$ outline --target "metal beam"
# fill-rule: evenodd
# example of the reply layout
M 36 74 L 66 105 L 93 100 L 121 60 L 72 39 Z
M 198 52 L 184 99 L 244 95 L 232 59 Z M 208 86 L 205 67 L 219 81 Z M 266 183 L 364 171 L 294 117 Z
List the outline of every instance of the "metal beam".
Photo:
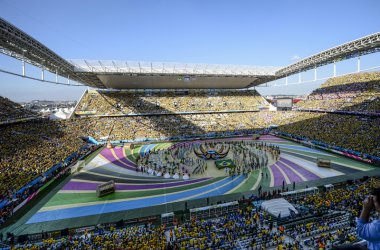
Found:
M 24 32 L 20 29 L 1 18 L 0 19 L 0 52 L 8 56 L 12 57 L 53 73 L 57 72 L 61 76 L 65 77 L 69 74 L 71 75 L 73 80 L 95 87 L 105 88 L 101 81 L 94 75 L 92 76 L 88 74 L 79 74 L 74 65 L 68 62 L 38 41 Z
M 272 67 L 255 67 L 251 66 L 247 67 L 239 66 L 233 67 L 231 70 L 227 67 L 222 67 L 215 65 L 208 70 L 209 64 L 204 67 L 185 64 L 185 67 L 176 65 L 166 68 L 163 63 L 162 72 L 151 63 L 151 69 L 144 69 L 138 62 L 138 66 L 125 62 L 128 69 L 124 71 L 125 73 L 154 74 L 176 75 L 191 74 L 207 77 L 213 76 L 220 77 L 230 77 L 239 76 L 252 78 L 252 82 L 248 87 L 257 86 L 257 85 L 285 77 L 297 73 L 342 60 L 377 52 L 380 52 L 380 32 L 338 46 L 308 57 L 284 68 Z M 22 76 L 25 76 L 25 63 L 31 64 L 40 68 L 44 71 L 46 70 L 60 76 L 67 77 L 77 82 L 93 87 L 102 88 L 107 88 L 99 79 L 97 75 L 104 74 L 120 73 L 120 69 L 115 65 L 123 65 L 124 62 L 117 63 L 110 61 L 115 66 L 107 68 L 105 65 L 111 65 L 104 61 L 98 61 L 101 67 L 94 67 L 92 63 L 82 59 L 82 64 L 74 60 L 68 61 L 62 58 L 51 50 L 35 39 L 13 25 L 1 18 L 0 19 L 0 52 L 8 56 L 13 57 L 23 62 L 23 69 Z M 360 71 L 360 57 L 358 60 L 358 71 Z M 315 68 L 315 79 L 317 78 Z
M 299 61 L 286 67 L 281 69 L 276 72 L 276 77 L 280 78 L 285 76 L 294 74 L 302 71 L 306 71 L 314 67 L 318 67 L 338 61 L 353 58 L 362 55 L 373 53 L 380 52 L 380 32 L 378 32 L 341 45 L 335 47 L 316 54 Z

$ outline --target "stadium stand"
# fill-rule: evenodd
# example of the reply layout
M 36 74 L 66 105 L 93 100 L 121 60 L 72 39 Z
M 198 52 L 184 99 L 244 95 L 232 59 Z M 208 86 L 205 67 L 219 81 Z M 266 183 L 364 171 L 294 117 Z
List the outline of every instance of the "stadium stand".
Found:
M 69 127 L 67 123 L 43 121 L 39 122 L 25 123 L 1 128 L 0 139 L 2 143 L 1 152 L 2 157 L 0 162 L 3 173 L 1 183 L 8 183 L 7 179 L 11 180 L 12 186 L 1 186 L 1 194 L 7 189 L 17 189 L 23 186 L 16 181 L 18 180 L 27 182 L 44 172 L 49 168 L 64 159 L 73 152 L 77 151 L 83 144 L 81 140 L 76 137 L 73 138 L 73 129 L 77 129 L 74 122 Z M 17 171 L 21 169 L 23 171 Z
M 366 113 L 379 113 L 380 109 L 380 72 L 371 72 L 367 73 L 351 74 L 339 77 L 329 79 L 319 88 L 315 90 L 304 100 L 297 103 L 298 108 L 309 110 L 330 110 L 334 111 L 338 110 L 349 111 L 354 111 Z
M 147 138 L 156 139 L 185 138 L 191 136 L 197 136 L 208 134 L 223 136 L 238 134 L 244 134 L 254 131 L 267 129 L 271 124 L 275 124 L 279 126 L 278 130 L 285 133 L 301 136 L 306 139 L 324 142 L 331 145 L 353 150 L 372 155 L 379 156 L 379 140 L 375 135 L 379 135 L 380 122 L 380 118 L 376 117 L 364 117 L 353 115 L 331 114 L 308 112 L 286 111 L 284 112 L 256 112 L 234 113 L 203 114 L 185 115 L 149 116 L 137 116 L 106 118 L 91 118 L 81 119 L 81 122 L 91 124 L 87 134 L 95 138 L 106 138 L 114 141 L 123 140 L 143 140 Z M 305 127 L 310 128 L 305 131 Z
M 353 115 L 348 116 L 320 113 L 298 112 L 248 112 L 269 104 L 255 91 L 221 91 L 212 93 L 208 91 L 176 91 L 146 93 L 129 91 L 125 92 L 93 91 L 89 90 L 82 97 L 75 111 L 78 116 L 98 115 L 103 116 L 114 116 L 143 114 L 148 116 L 141 116 L 103 119 L 95 118 L 86 121 L 92 123 L 95 130 L 89 133 L 95 138 L 108 138 L 112 140 L 132 140 L 148 138 L 168 139 L 172 137 L 191 136 L 213 133 L 217 135 L 240 133 L 255 130 L 262 130 L 273 124 L 280 126 L 279 130 L 286 133 L 301 136 L 310 140 L 325 142 L 332 145 L 374 155 L 379 156 L 377 138 L 372 136 L 378 134 L 379 118 L 365 118 Z M 379 111 L 378 102 L 380 95 L 379 89 L 380 72 L 375 72 L 348 75 L 330 79 L 310 95 L 307 100 L 300 102 L 299 106 L 303 109 L 338 109 L 368 113 L 375 113 Z M 314 101 L 326 103 L 321 106 L 314 105 Z M 149 116 L 149 114 L 167 114 L 167 116 Z M 240 113 L 229 113 L 237 110 L 247 111 Z M 313 128 L 305 131 L 304 126 Z M 211 112 L 206 114 L 200 112 Z
M 36 120 L 38 121 L 26 122 L 0 127 L 0 141 L 1 145 L 0 150 L 0 209 L 1 213 L 0 220 L 0 225 L 10 215 L 15 207 L 36 190 L 39 186 L 47 181 L 47 178 L 59 173 L 62 168 L 61 164 L 67 165 L 76 160 L 79 156 L 87 153 L 88 149 L 83 142 L 78 136 L 85 134 L 81 129 L 85 124 L 74 121 L 66 122 L 43 120 Z
M 218 114 L 204 114 L 184 115 L 150 116 L 136 116 L 112 118 L 93 118 L 84 119 L 88 122 L 94 124 L 95 131 L 88 131 L 93 137 L 98 138 L 107 137 L 112 129 L 112 132 L 109 139 L 114 140 L 133 140 L 139 138 L 167 138 L 177 136 L 184 136 L 201 135 L 205 133 L 210 133 L 221 134 L 225 132 L 232 132 L 242 130 L 250 130 L 255 127 L 255 120 L 256 114 L 252 113 L 222 113 Z
M 192 90 L 182 91 L 157 91 L 147 92 L 127 91 L 87 90 L 74 111 L 76 115 L 82 115 L 113 116 L 133 114 L 157 114 L 190 112 L 195 113 L 199 112 L 242 111 L 257 111 L 260 106 L 268 105 L 264 98 L 262 98 L 258 92 L 254 90 L 246 90 L 242 91 L 236 90 L 220 91 L 204 91 L 200 90 L 196 91 Z
M 35 119 L 37 115 L 31 111 L 25 109 L 19 104 L 14 102 L 7 98 L 0 96 L 0 124 L 3 124 L 22 120 Z
M 366 154 L 370 154 L 376 156 L 380 156 L 379 148 L 380 148 L 379 139 L 376 135 L 380 134 L 380 117 L 364 117 L 352 115 L 315 113 L 301 112 L 295 113 L 303 119 L 298 122 L 288 123 L 281 123 L 284 124 L 277 129 L 281 131 L 300 138 L 307 138 L 311 141 L 318 141 L 323 142 L 329 145 L 354 150 L 360 152 L 362 156 Z
M 128 62 L 105 60 L 66 60 L 17 27 L 0 18 L 0 45 L 2 54 L 22 61 L 22 74 L 1 70 L 5 73 L 62 85 L 96 87 L 104 90 L 86 90 L 73 112 L 60 111 L 44 119 L 6 98 L 0 98 L 0 249 L 210 249 L 314 249 L 327 250 L 344 243 L 356 243 L 363 239 L 368 240 L 368 248 L 377 249 L 380 245 L 379 236 L 367 237 L 375 223 L 380 207 L 380 171 L 374 166 L 380 166 L 380 72 L 353 74 L 329 79 L 304 100 L 299 102 L 294 110 L 269 112 L 264 110 L 283 110 L 291 108 L 277 99 L 277 107 L 271 105 L 255 90 L 216 90 L 212 88 L 249 88 L 283 78 L 299 73 L 299 84 L 302 72 L 314 69 L 316 81 L 318 67 L 334 63 L 334 76 L 337 62 L 358 56 L 357 71 L 361 71 L 359 57 L 380 51 L 380 33 L 375 33 L 301 59 L 286 67 L 261 67 L 222 65 L 162 63 Z M 41 69 L 41 80 L 25 74 L 25 63 Z M 55 74 L 56 82 L 45 79 L 45 71 Z M 205 161 L 210 158 L 219 159 L 210 165 Z M 209 90 L 187 90 L 183 88 L 204 88 Z M 102 196 L 102 191 L 110 191 L 109 197 Z M 32 198 L 37 204 L 25 206 Z M 163 88 L 182 88 L 182 90 L 168 90 Z M 67 179 L 72 168 L 74 175 Z M 140 90 L 113 90 L 135 88 Z M 65 84 L 59 77 L 67 79 Z
M 36 248 L 47 249 L 77 248 L 84 249 L 96 249 L 100 247 L 108 249 L 117 249 L 122 247 L 130 249 L 264 249 L 330 249 L 335 246 L 347 243 L 354 243 L 360 241 L 355 229 L 355 224 L 353 220 L 360 208 L 362 202 L 372 189 L 380 187 L 380 179 L 373 177 L 366 180 L 358 180 L 353 183 L 348 183 L 336 188 L 314 194 L 306 194 L 295 197 L 287 197 L 288 201 L 294 204 L 299 209 L 299 214 L 286 218 L 275 218 L 267 212 L 261 209 L 260 205 L 263 200 L 279 197 L 278 193 L 258 196 L 252 195 L 249 199 L 239 201 L 239 209 L 227 212 L 215 218 L 208 218 L 198 219 L 193 217 L 188 220 L 181 220 L 173 224 L 166 224 L 154 225 L 149 223 L 127 227 L 104 226 L 100 225 L 91 230 L 86 230 L 82 233 L 56 238 L 46 233 L 44 241 L 26 243 L 15 245 L 14 249 L 32 249 Z
M 275 113 L 261 112 L 262 113 L 212 114 L 125 117 L 109 118 L 95 118 L 77 119 L 65 121 L 49 121 L 29 122 L 1 128 L 0 140 L 2 144 L 0 165 L 2 170 L 1 181 L 1 192 L 3 201 L 7 198 L 13 197 L 18 190 L 72 153 L 77 151 L 83 144 L 79 137 L 87 135 L 97 138 L 105 137 L 112 140 L 134 140 L 140 138 L 159 138 L 163 139 L 175 136 L 181 137 L 192 135 L 197 136 L 207 133 L 214 135 L 227 135 L 227 132 L 233 133 L 246 133 L 267 128 L 271 124 L 280 124 L 278 130 L 290 137 L 295 136 L 300 139 L 323 142 L 328 145 L 349 149 L 358 151 L 358 155 L 364 158 L 370 155 L 379 156 L 379 140 L 374 136 L 379 134 L 380 118 L 363 119 L 357 116 L 300 112 L 279 112 Z
M 6 221 L 13 213 L 13 209 L 44 183 L 50 178 L 60 173 L 60 169 L 53 167 L 62 162 L 66 166 L 88 152 L 94 151 L 97 147 L 86 147 L 80 137 L 91 136 L 100 141 L 120 141 L 124 140 L 139 141 L 148 139 L 165 140 L 204 136 L 228 136 L 267 131 L 268 127 L 274 124 L 278 126 L 277 133 L 290 138 L 305 140 L 341 151 L 346 151 L 364 158 L 375 156 L 380 157 L 380 118 L 357 115 L 299 111 L 270 112 L 266 111 L 258 111 L 259 107 L 267 105 L 266 101 L 255 91 L 229 91 L 212 94 L 208 92 L 156 92 L 148 94 L 126 92 L 90 91 L 85 92 L 75 111 L 77 118 L 61 121 L 37 120 L 4 126 L 0 127 L 0 213 L 0 224 Z M 257 211 L 255 207 L 247 207 L 239 214 L 234 214 L 226 220 L 218 219 L 209 222 L 195 220 L 184 226 L 188 230 L 186 234 L 174 231 L 175 239 L 170 244 L 176 245 L 180 248 L 196 248 L 203 244 L 220 248 L 236 247 L 236 243 L 257 248 L 282 244 L 290 249 L 295 247 L 293 241 L 287 241 L 276 231 L 260 231 L 247 237 L 246 232 L 252 224 L 251 217 L 243 217 L 253 211 Z M 380 73 L 357 74 L 328 80 L 320 89 L 313 92 L 306 101 L 301 102 L 300 107 L 307 109 L 323 108 L 374 113 L 380 110 L 378 106 Z M 68 238 L 60 241 L 48 240 L 42 244 L 49 246 L 59 244 L 76 247 L 80 247 L 87 243 L 97 246 L 108 244 L 133 244 L 137 242 L 143 248 L 167 246 L 167 239 L 152 240 L 152 235 L 163 235 L 164 227 L 126 229 L 92 237 Z M 338 219 L 327 217 L 322 220 L 315 220 L 311 226 L 301 224 L 284 231 L 291 235 L 295 232 L 313 233 L 305 237 L 309 246 L 316 246 L 322 242 L 326 246 L 338 241 L 353 241 L 358 240 L 351 228 L 344 224 L 345 229 L 340 230 L 336 226 Z M 354 204 L 331 197 L 334 204 L 333 210 L 342 210 L 343 205 L 355 207 L 375 181 L 354 186 L 364 192 L 355 193 L 351 190 L 341 189 L 332 191 L 334 196 L 347 197 L 346 192 L 350 195 L 356 194 Z M 3 112 L 2 121 L 30 117 L 30 113 L 22 113 L 20 106 L 14 105 L 7 99 L 2 98 Z M 305 200 L 291 200 L 297 204 L 310 206 L 314 208 L 327 207 L 318 203 L 317 196 L 310 196 Z M 244 224 L 230 239 L 222 232 L 227 226 L 232 231 Z M 210 241 L 208 235 L 221 235 L 218 242 Z M 320 107 L 313 102 L 319 98 L 326 102 Z M 39 178 L 45 179 L 36 186 L 30 184 Z M 263 241 L 256 241 L 258 235 L 265 236 Z M 199 234 L 198 228 L 205 230 L 206 234 Z M 331 232 L 326 234 L 327 227 L 335 229 Z M 337 217 L 346 222 L 347 217 Z M 65 160 L 74 153 L 75 157 Z M 49 175 L 44 174 L 53 168 Z M 216 229 L 209 225 L 217 225 Z

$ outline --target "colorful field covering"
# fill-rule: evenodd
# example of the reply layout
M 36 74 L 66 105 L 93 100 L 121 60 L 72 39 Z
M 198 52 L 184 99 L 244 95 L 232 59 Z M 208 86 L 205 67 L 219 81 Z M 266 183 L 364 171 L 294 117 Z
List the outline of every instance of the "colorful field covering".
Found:
M 312 181 L 325 178 L 345 175 L 374 169 L 372 166 L 346 158 L 303 146 L 271 135 L 262 136 L 258 141 L 266 142 L 280 147 L 281 155 L 278 161 L 267 167 L 253 172 L 246 176 L 240 175 L 233 178 L 228 176 L 220 177 L 205 176 L 201 178 L 192 178 L 188 180 L 178 180 L 152 176 L 136 172 L 136 159 L 138 155 L 145 155 L 151 150 L 168 148 L 176 144 L 187 143 L 191 142 L 165 143 L 155 143 L 138 146 L 131 150 L 126 150 L 120 146 L 110 149 L 105 148 L 96 156 L 77 174 L 72 176 L 70 181 L 57 193 L 36 213 L 28 220 L 26 224 L 46 222 L 119 212 L 180 201 L 196 199 L 246 191 L 255 190 L 260 186 L 264 187 L 278 187 L 288 184 Z M 116 193 L 100 198 L 96 197 L 96 187 L 100 184 L 114 179 L 116 186 Z M 332 168 L 319 168 L 316 163 L 318 157 L 331 160 Z M 209 141 L 248 140 L 252 140 L 252 136 L 235 138 L 214 139 Z

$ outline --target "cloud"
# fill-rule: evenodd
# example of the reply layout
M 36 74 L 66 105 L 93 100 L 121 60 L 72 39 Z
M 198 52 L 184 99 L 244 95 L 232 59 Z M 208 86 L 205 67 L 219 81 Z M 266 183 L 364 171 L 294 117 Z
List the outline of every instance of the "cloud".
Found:
M 297 55 L 295 55 L 290 59 L 293 61 L 297 61 L 301 59 L 301 57 Z

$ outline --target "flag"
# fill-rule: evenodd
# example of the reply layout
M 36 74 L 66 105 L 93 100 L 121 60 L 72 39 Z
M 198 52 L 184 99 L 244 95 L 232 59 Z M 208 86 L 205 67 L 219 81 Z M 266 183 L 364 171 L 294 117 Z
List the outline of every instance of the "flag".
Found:
M 226 159 L 222 160 L 219 160 L 215 161 L 215 164 L 218 169 L 229 168 L 235 168 L 235 164 L 234 163 L 231 159 Z

